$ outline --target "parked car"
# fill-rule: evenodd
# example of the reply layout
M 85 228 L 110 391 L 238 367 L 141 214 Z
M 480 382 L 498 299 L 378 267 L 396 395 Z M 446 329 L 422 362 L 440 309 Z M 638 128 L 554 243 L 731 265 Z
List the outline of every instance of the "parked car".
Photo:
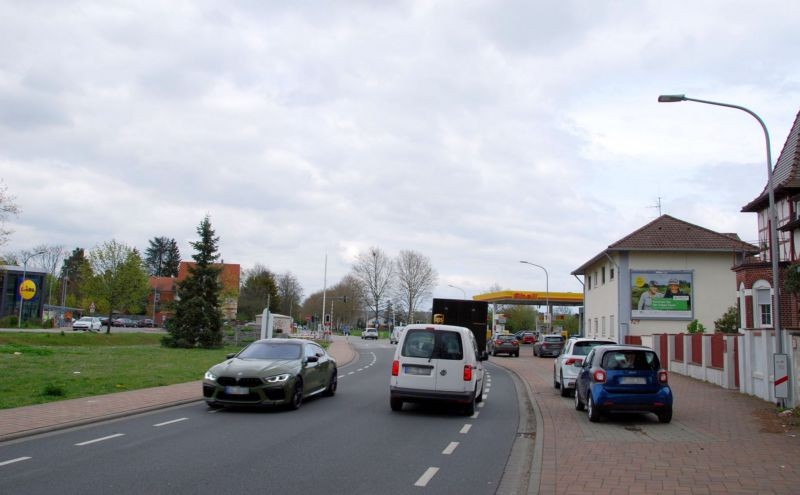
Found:
M 576 410 L 587 409 L 590 421 L 596 422 L 606 413 L 626 412 L 643 413 L 650 412 L 656 414 L 661 423 L 670 423 L 672 416 L 673 396 L 668 381 L 668 372 L 662 368 L 656 353 L 648 347 L 629 345 L 602 345 L 594 348 L 579 367 L 574 402 Z
M 399 341 L 400 336 L 405 328 L 406 327 L 399 326 L 395 326 L 390 336 L 390 343 L 393 344 L 397 344 Z
M 144 318 L 137 321 L 137 326 L 143 328 L 149 328 L 154 326 L 153 321 L 153 320 L 148 318 Z
M 560 389 L 561 397 L 567 397 L 574 389 L 578 371 L 576 365 L 582 363 L 584 359 L 595 346 L 604 345 L 617 344 L 613 341 L 604 339 L 578 338 L 574 337 L 567 340 L 563 349 L 554 362 L 553 381 L 555 389 Z
M 378 330 L 375 328 L 365 328 L 361 335 L 361 339 L 372 339 L 377 340 L 378 338 Z
M 137 323 L 133 320 L 128 318 L 123 317 L 119 317 L 112 320 L 112 326 L 119 327 L 135 327 Z
M 324 349 L 314 342 L 302 339 L 264 339 L 253 342 L 238 353 L 228 355 L 227 360 L 210 368 L 205 374 L 203 382 L 203 395 L 208 405 L 213 408 L 229 405 L 239 406 L 244 405 L 285 405 L 292 409 L 299 409 L 304 399 L 320 394 L 333 397 L 337 389 L 338 375 L 336 362 Z
M 561 351 L 564 344 L 564 340 L 562 336 L 557 334 L 553 334 L 549 335 L 545 335 L 533 345 L 533 355 L 541 357 L 546 356 L 557 356 Z
M 471 330 L 465 327 L 435 324 L 414 324 L 406 327 L 395 350 L 391 371 L 390 386 L 390 406 L 393 411 L 401 411 L 405 402 L 413 402 L 438 401 L 460 405 L 465 416 L 474 414 L 475 404 L 482 401 L 484 388 L 484 371 L 482 362 L 488 358 L 486 351 L 479 353 L 476 339 Z
M 534 344 L 536 340 L 535 335 L 533 332 L 523 332 L 521 336 L 521 340 L 522 344 Z
M 73 322 L 72 327 L 73 331 L 81 330 L 86 331 L 100 331 L 102 324 L 100 318 L 96 317 L 83 317 L 78 320 Z
M 496 356 L 499 354 L 507 354 L 511 356 L 519 357 L 519 343 L 514 335 L 497 335 L 494 339 L 490 339 L 487 343 L 487 350 L 489 354 Z

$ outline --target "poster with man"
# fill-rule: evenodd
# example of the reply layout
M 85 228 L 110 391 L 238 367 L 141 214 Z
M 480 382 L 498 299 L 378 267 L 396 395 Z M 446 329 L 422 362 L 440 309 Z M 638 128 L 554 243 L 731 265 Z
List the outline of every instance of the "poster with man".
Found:
M 693 273 L 677 271 L 631 271 L 631 319 L 640 319 L 654 318 L 663 319 L 685 319 L 689 320 L 693 319 L 692 302 L 692 291 Z

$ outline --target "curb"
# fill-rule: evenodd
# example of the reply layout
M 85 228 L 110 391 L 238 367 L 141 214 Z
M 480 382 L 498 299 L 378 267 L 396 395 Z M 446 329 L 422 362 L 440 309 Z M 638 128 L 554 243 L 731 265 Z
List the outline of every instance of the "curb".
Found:
M 511 376 L 515 386 L 519 400 L 519 422 L 517 434 L 499 486 L 497 491 L 498 495 L 526 493 L 528 495 L 538 495 L 540 487 L 543 453 L 543 432 L 541 428 L 543 421 L 541 411 L 528 382 L 515 371 L 497 363 L 493 363 L 507 371 Z M 531 412 L 535 420 L 531 423 Z

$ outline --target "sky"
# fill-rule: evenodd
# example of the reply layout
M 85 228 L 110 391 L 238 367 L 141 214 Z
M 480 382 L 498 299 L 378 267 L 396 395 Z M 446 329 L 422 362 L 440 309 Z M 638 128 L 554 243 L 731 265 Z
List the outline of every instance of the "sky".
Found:
M 737 233 L 744 241 L 757 242 L 757 217 L 739 210 L 763 190 L 767 175 L 764 136 L 759 124 L 745 112 L 695 103 L 657 103 L 658 94 L 677 94 L 746 106 L 761 116 L 770 131 L 775 161 L 800 108 L 799 10 L 796 1 L 364 1 L 90 2 L 0 1 L 0 178 L 21 211 L 5 223 L 13 232 L 1 252 L 15 252 L 43 244 L 90 249 L 112 239 L 143 251 L 156 235 L 177 239 L 183 258 L 189 260 L 198 225 L 207 214 L 219 238 L 221 259 L 248 269 L 259 263 L 276 273 L 294 273 L 308 296 L 324 287 L 333 285 L 350 272 L 355 256 L 374 246 L 392 256 L 409 249 L 427 256 L 439 275 L 434 297 L 471 297 L 495 287 L 511 290 L 582 292 L 582 285 L 570 273 L 620 238 L 654 220 L 660 212 L 716 231 Z M 521 263 L 521 259 L 543 266 L 548 272 Z

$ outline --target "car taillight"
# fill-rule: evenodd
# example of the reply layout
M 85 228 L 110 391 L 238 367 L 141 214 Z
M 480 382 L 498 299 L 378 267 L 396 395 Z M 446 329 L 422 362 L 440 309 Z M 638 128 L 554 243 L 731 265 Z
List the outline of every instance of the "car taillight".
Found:
M 572 365 L 576 363 L 581 363 L 583 359 L 579 358 L 569 358 L 564 361 L 564 365 Z
M 593 381 L 596 383 L 604 383 L 606 379 L 606 375 L 604 370 L 596 370 L 593 374 Z
M 664 384 L 668 383 L 668 372 L 664 370 L 660 370 L 662 371 L 659 371 L 658 378 L 660 383 Z
M 519 344 L 516 340 L 514 342 L 513 340 L 513 345 L 516 346 L 520 345 Z
M 392 364 L 392 376 L 397 376 L 399 375 L 399 371 L 400 365 L 399 360 L 394 360 Z
M 495 344 L 498 345 L 502 345 L 503 341 L 498 339 L 498 340 L 495 341 Z
M 472 366 L 470 365 L 465 365 L 464 367 L 463 376 L 463 380 L 466 381 L 471 381 L 472 377 Z

